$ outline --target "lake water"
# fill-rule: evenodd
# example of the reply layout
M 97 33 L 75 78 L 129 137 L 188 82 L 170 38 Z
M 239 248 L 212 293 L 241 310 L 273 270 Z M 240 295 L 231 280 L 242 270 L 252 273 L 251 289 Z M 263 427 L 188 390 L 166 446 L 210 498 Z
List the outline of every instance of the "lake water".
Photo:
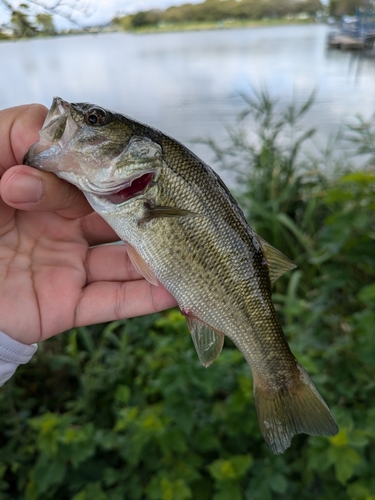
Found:
M 239 93 L 251 93 L 251 88 L 259 89 L 265 87 L 286 106 L 293 99 L 298 103 L 304 101 L 315 88 L 318 92 L 315 105 L 305 120 L 307 124 L 318 128 L 317 143 L 321 144 L 329 134 L 335 133 L 342 122 L 358 113 L 369 118 L 375 111 L 375 59 L 365 59 L 349 52 L 331 51 L 326 48 L 326 38 L 329 28 L 323 25 L 301 25 L 244 29 L 137 35 L 126 33 L 116 33 L 27 40 L 0 43 L 0 108 L 31 102 L 39 102 L 49 106 L 53 96 L 58 95 L 69 101 L 90 101 L 126 114 L 156 127 L 187 144 L 199 155 L 210 162 L 213 153 L 205 146 L 192 144 L 193 139 L 200 137 L 212 137 L 222 142 L 227 138 L 225 126 L 232 124 L 244 105 Z

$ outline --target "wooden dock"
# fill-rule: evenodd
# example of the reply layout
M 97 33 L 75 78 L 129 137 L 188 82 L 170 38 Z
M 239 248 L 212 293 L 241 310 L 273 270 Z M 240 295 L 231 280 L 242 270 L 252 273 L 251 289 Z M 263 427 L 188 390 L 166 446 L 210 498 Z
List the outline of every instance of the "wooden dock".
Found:
M 337 48 L 343 50 L 362 50 L 365 46 L 365 41 L 361 39 L 343 35 L 337 34 L 339 35 L 333 35 L 328 38 L 328 46 L 332 48 Z

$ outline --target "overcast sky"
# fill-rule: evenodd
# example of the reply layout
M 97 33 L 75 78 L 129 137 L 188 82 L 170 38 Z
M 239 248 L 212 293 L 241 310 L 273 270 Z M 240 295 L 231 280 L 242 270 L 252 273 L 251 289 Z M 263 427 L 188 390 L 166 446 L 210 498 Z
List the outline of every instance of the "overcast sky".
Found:
M 74 20 L 81 25 L 88 25 L 105 24 L 118 14 L 128 14 L 137 12 L 141 10 L 147 10 L 155 8 L 164 9 L 172 5 L 181 5 L 185 3 L 199 3 L 204 0 L 66 0 L 66 5 L 76 5 L 77 8 L 74 14 Z M 9 14 L 5 9 L 0 0 L 0 23 L 6 22 L 9 18 Z M 55 16 L 55 25 L 60 28 L 65 24 L 59 16 Z M 55 4 L 54 0 L 40 0 L 39 3 L 46 6 Z M 22 1 L 8 0 L 15 7 L 23 2 Z M 35 11 L 34 7 L 30 6 L 30 11 Z M 84 15 L 79 13 L 83 11 L 87 13 Z

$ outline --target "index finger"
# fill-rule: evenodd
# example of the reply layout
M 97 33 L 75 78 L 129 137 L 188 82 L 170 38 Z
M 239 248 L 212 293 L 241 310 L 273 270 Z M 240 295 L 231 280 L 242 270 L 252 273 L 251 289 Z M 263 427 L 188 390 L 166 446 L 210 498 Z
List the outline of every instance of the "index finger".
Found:
M 10 108 L 0 111 L 0 180 L 6 171 L 14 165 L 22 163 L 24 155 L 28 149 L 38 138 L 38 132 L 42 125 L 47 112 L 46 108 L 40 105 L 34 104 Z M 0 190 L 0 211 L 1 217 L 0 224 L 2 224 L 10 219 L 14 215 L 14 210 L 5 203 Z
M 11 167 L 22 163 L 25 155 L 31 145 L 38 141 L 39 137 L 39 130 L 41 129 L 47 113 L 47 108 L 39 104 L 31 104 L 10 108 L 0 111 L 0 176 Z
M 93 212 L 82 193 L 76 188 L 60 179 L 53 174 L 42 172 L 27 166 L 21 165 L 24 157 L 31 145 L 38 141 L 40 132 L 48 110 L 44 106 L 37 104 L 31 104 L 7 109 L 0 111 L 0 176 L 2 180 L 0 188 L 2 211 L 7 221 L 8 217 L 9 207 L 26 211 L 52 211 L 68 218 L 78 218 Z M 35 187 L 38 180 L 38 190 Z M 36 191 L 40 194 L 36 197 Z

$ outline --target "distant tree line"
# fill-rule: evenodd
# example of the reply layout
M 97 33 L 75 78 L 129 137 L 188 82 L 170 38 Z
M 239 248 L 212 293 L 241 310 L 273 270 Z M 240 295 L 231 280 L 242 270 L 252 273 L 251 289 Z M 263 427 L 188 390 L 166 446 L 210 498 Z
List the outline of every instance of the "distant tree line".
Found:
M 158 10 L 141 11 L 133 15 L 122 18 L 116 18 L 115 22 L 125 27 L 131 27 L 135 28 L 163 23 L 204 22 L 217 22 L 228 19 L 241 20 L 284 17 L 288 15 L 295 15 L 303 12 L 312 15 L 323 8 L 320 0 L 210 0 L 206 0 L 205 2 L 193 5 L 187 4 L 177 7 L 170 7 L 164 11 Z
M 179 6 L 173 6 L 163 11 L 155 9 L 140 12 L 130 15 L 113 19 L 113 24 L 119 26 L 123 29 L 133 29 L 164 24 L 197 23 L 212 23 L 230 20 L 234 21 L 284 18 L 304 13 L 311 17 L 320 11 L 327 12 L 327 8 L 318 0 L 206 0 L 198 4 L 186 4 Z M 52 36 L 57 34 L 53 21 L 53 14 L 58 14 L 69 19 L 74 11 L 84 11 L 79 0 L 56 0 L 47 7 L 43 0 L 25 0 L 15 8 L 8 0 L 0 0 L 0 6 L 9 12 L 9 22 L 0 24 L 0 39 L 30 37 L 43 35 Z M 344 15 L 354 15 L 359 9 L 363 12 L 370 6 L 375 13 L 375 0 L 329 0 L 328 9 L 329 14 L 338 18 Z M 32 7 L 42 8 L 45 12 L 34 13 Z M 58 10 L 64 6 L 66 11 Z
M 329 5 L 329 11 L 331 16 L 340 17 L 344 15 L 355 15 L 358 10 L 365 11 L 367 4 L 372 5 L 372 10 L 374 10 L 375 2 L 367 0 L 330 0 Z

